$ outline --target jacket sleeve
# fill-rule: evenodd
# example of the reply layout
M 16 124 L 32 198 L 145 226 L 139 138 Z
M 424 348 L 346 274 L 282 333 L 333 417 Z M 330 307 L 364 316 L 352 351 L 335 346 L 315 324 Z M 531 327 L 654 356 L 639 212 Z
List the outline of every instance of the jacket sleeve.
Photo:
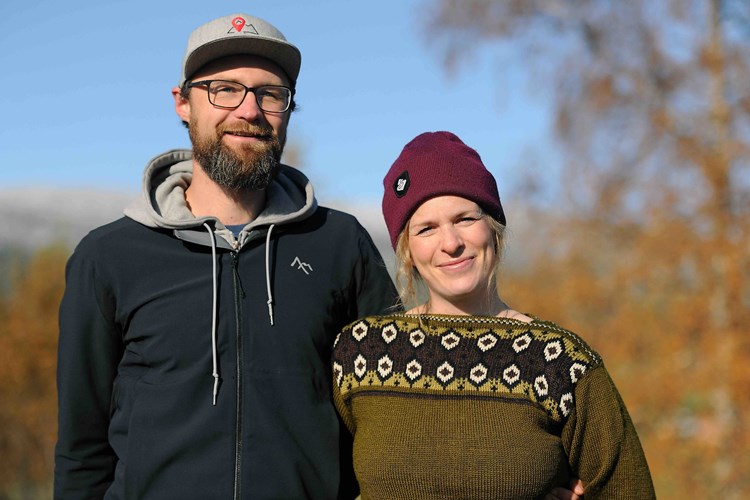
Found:
M 115 324 L 113 302 L 99 278 L 91 258 L 81 255 L 80 245 L 66 266 L 66 287 L 60 307 L 57 379 L 58 399 L 58 439 L 55 450 L 54 495 L 56 499 L 85 499 L 102 498 L 113 479 L 117 459 L 108 441 L 108 432 L 114 379 L 122 352 L 122 341 Z
M 355 302 L 356 310 L 351 310 L 349 322 L 365 316 L 399 312 L 402 307 L 395 288 L 382 257 L 366 230 L 360 226 L 359 249 L 359 254 L 354 273 Z
M 655 493 L 649 469 L 641 444 L 623 401 L 606 369 L 602 363 L 585 374 L 578 383 L 575 390 L 575 407 L 564 426 L 562 438 L 569 460 L 572 472 L 584 482 L 585 498 L 590 500 L 599 498 L 614 499 L 624 498 L 655 499 Z

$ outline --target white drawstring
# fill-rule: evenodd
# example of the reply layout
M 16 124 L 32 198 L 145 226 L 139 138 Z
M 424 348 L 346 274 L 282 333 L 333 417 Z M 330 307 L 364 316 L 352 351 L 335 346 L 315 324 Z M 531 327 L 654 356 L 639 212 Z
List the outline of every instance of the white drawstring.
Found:
M 212 229 L 208 223 L 203 224 L 209 233 L 211 240 L 212 257 L 213 267 L 213 288 L 212 311 L 212 329 L 211 333 L 212 351 L 212 375 L 214 379 L 213 390 L 213 404 L 215 407 L 217 398 L 219 381 L 216 332 L 217 324 L 217 298 L 218 294 L 217 275 L 217 268 L 216 245 L 215 235 Z
M 213 404 L 215 407 L 217 399 L 219 382 L 217 343 L 217 305 L 218 295 L 216 242 L 215 235 L 211 226 L 207 223 L 202 224 L 209 233 L 211 241 L 212 259 L 212 281 L 213 285 L 212 302 L 212 323 L 211 333 L 212 355 L 212 376 L 214 380 L 213 389 Z M 271 233 L 275 226 L 273 223 L 269 228 L 266 239 L 266 278 L 267 294 L 268 298 L 267 302 L 269 314 L 270 324 L 274 326 L 273 311 L 273 300 L 271 288 L 270 269 L 270 245 Z
M 271 233 L 276 224 L 271 224 L 267 232 L 266 241 L 266 257 L 265 261 L 266 269 L 266 277 L 267 295 L 268 299 L 267 302 L 269 314 L 270 322 L 271 326 L 275 325 L 274 324 L 273 313 L 273 301 L 271 288 L 270 271 L 270 245 Z

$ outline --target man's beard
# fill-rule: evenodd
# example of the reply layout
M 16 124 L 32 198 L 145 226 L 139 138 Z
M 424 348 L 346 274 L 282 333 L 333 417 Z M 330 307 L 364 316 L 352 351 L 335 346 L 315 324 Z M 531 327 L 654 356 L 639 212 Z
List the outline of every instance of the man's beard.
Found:
M 190 124 L 189 133 L 193 147 L 193 156 L 210 179 L 231 191 L 236 192 L 247 190 L 263 190 L 270 184 L 277 171 L 283 147 L 278 138 L 269 126 L 245 124 L 225 125 L 218 127 L 216 135 L 209 137 L 198 137 L 196 124 Z M 237 151 L 227 146 L 220 139 L 228 131 L 262 137 L 266 142 L 260 142 Z

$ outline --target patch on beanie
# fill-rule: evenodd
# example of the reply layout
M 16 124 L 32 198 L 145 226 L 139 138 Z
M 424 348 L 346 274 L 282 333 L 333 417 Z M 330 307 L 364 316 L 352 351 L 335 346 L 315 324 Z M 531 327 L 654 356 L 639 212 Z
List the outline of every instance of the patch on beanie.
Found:
M 399 198 L 403 197 L 407 192 L 410 186 L 410 180 L 409 176 L 408 171 L 405 171 L 399 175 L 393 184 L 393 188 L 395 195 Z

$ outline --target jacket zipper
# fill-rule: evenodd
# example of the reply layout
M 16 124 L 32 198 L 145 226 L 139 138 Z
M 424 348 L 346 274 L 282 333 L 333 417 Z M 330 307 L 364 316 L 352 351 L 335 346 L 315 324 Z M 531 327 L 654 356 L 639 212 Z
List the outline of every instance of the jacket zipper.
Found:
M 243 404 L 242 391 L 242 328 L 241 299 L 245 296 L 241 281 L 238 268 L 239 264 L 239 250 L 235 250 L 231 252 L 232 260 L 236 331 L 236 344 L 237 348 L 236 357 L 236 420 L 235 453 L 234 500 L 240 500 L 241 490 L 241 471 L 242 449 L 242 408 Z

